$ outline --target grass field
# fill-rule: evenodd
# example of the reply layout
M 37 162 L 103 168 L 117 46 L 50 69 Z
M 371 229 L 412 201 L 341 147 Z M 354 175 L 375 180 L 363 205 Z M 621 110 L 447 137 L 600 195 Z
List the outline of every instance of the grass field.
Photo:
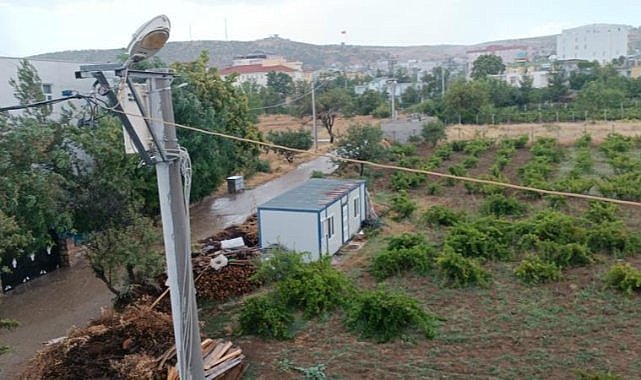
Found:
M 641 368 L 641 297 L 638 291 L 628 295 L 606 286 L 603 276 L 614 263 L 624 262 L 641 269 L 641 251 L 636 249 L 625 253 L 592 248 L 590 264 L 563 266 L 560 280 L 528 285 L 513 274 L 525 256 L 534 251 L 517 245 L 506 247 L 511 254 L 505 259 L 479 258 L 483 268 L 492 278 L 487 286 L 450 287 L 444 285 L 443 276 L 435 269 L 424 275 L 408 272 L 377 282 L 370 272 L 371 259 L 386 248 L 388 238 L 406 232 L 421 234 L 439 250 L 454 227 L 432 226 L 421 222 L 421 215 L 436 204 L 467 215 L 470 220 L 478 219 L 488 195 L 459 183 L 426 177 L 408 189 L 409 198 L 417 207 L 410 217 L 395 221 L 392 200 L 398 193 L 391 171 L 369 170 L 368 185 L 383 223 L 380 234 L 372 236 L 359 251 L 348 251 L 337 257 L 336 267 L 350 277 L 360 289 L 374 289 L 378 286 L 401 290 L 418 300 L 426 310 L 442 318 L 437 336 L 432 341 L 412 332 L 383 344 L 360 339 L 343 326 L 343 313 L 337 312 L 307 321 L 298 315 L 293 340 L 273 341 L 251 336 L 233 337 L 248 356 L 250 367 L 246 377 L 263 379 L 282 378 L 343 378 L 447 378 L 458 379 L 481 378 L 539 378 L 546 379 L 579 378 L 578 371 L 594 374 L 614 374 L 626 379 L 638 378 Z M 473 177 L 492 176 L 514 183 L 529 184 L 535 180 L 538 185 L 561 190 L 579 183 L 580 193 L 600 195 L 607 179 L 641 171 L 641 151 L 637 140 L 630 139 L 622 149 L 606 150 L 599 147 L 605 136 L 585 145 L 555 146 L 560 158 L 542 169 L 536 162 L 538 155 L 557 154 L 536 151 L 527 146 L 512 150 L 497 169 L 500 145 L 492 143 L 477 151 L 453 150 L 432 169 L 448 174 L 455 167 Z M 526 208 L 523 214 L 501 218 L 515 225 L 552 208 L 562 215 L 582 220 L 590 208 L 588 201 L 535 196 L 523 192 L 507 191 L 503 194 L 514 199 Z M 223 305 L 206 305 L 201 317 L 206 322 L 205 333 L 210 336 L 234 334 L 242 299 Z M 628 234 L 640 233 L 641 207 L 619 207 L 616 216 Z M 439 152 L 420 144 L 412 155 L 415 165 L 420 165 Z M 622 198 L 639 201 L 637 191 L 617 188 Z M 543 180 L 523 169 L 529 166 L 541 170 Z

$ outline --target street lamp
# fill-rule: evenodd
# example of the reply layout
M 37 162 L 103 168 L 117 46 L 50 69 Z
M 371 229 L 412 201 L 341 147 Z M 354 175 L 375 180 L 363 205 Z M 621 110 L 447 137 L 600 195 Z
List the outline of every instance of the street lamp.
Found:
M 84 65 L 76 74 L 76 78 L 95 77 L 101 88 L 101 94 L 108 97 L 121 121 L 133 148 L 126 151 L 130 153 L 137 152 L 145 163 L 156 167 L 165 252 L 167 263 L 167 275 L 170 292 L 172 316 L 176 346 L 177 366 L 180 378 L 184 380 L 204 380 L 204 371 L 190 250 L 191 246 L 188 213 L 188 197 L 184 194 L 181 173 L 181 163 L 189 163 L 188 152 L 177 144 L 176 128 L 170 126 L 174 120 L 170 83 L 173 76 L 168 69 L 145 71 L 130 69 L 129 66 L 152 56 L 163 47 L 169 37 L 170 23 L 166 16 L 162 15 L 149 20 L 136 31 L 128 47 L 129 56 L 124 65 Z M 105 76 L 104 71 L 111 71 L 122 78 L 122 91 L 133 97 L 133 102 L 128 99 L 121 101 Z M 151 84 L 146 107 L 138 95 L 131 77 L 148 80 Z M 192 180 L 186 175 L 185 181 Z
M 129 56 L 125 64 L 126 67 L 133 63 L 139 62 L 152 56 L 164 46 L 169 37 L 171 25 L 167 16 L 163 15 L 158 15 L 141 26 L 134 34 L 132 39 L 127 48 Z

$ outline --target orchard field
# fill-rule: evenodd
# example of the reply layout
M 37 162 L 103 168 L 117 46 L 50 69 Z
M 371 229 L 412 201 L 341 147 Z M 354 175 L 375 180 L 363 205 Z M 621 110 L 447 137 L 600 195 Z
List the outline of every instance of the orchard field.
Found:
M 382 225 L 366 229 L 366 243 L 358 250 L 349 249 L 334 259 L 334 265 L 358 290 L 378 290 L 411 297 L 432 319 L 434 330 L 428 331 L 419 325 L 386 337 L 353 332 L 353 308 L 321 310 L 317 313 L 295 312 L 288 326 L 289 339 L 277 340 L 245 335 L 234 338 L 249 356 L 249 378 L 322 378 L 471 378 L 636 378 L 641 371 L 641 298 L 639 294 L 641 287 L 641 207 L 536 194 L 409 173 L 368 168 L 369 188 Z M 447 142 L 431 147 L 421 142 L 391 146 L 391 164 L 561 191 L 604 196 L 638 202 L 641 198 L 641 140 L 612 133 L 598 142 L 586 134 L 562 145 L 553 138 L 539 138 L 532 142 L 526 136 L 491 140 L 481 139 Z M 241 303 L 204 307 L 205 330 L 210 336 L 237 330 Z M 350 167 L 342 174 L 352 176 Z

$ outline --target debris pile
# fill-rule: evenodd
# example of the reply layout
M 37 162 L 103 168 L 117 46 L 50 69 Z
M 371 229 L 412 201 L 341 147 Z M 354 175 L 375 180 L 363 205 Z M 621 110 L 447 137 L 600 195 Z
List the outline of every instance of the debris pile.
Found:
M 27 379 L 91 379 L 102 378 L 135 379 L 149 379 L 162 378 L 156 370 L 156 358 L 174 344 L 173 327 L 171 317 L 164 313 L 143 308 L 129 307 L 121 314 L 108 313 L 85 328 L 73 330 L 66 338 L 57 340 L 48 345 L 33 358 L 22 378 Z
M 215 379 L 236 380 L 241 378 L 246 368 L 246 364 L 242 362 L 245 357 L 242 353 L 241 349 L 235 346 L 231 341 L 206 339 L 201 343 L 201 347 L 203 355 L 203 364 L 205 372 L 205 380 Z M 176 352 L 175 347 L 173 347 L 159 358 L 160 363 L 159 368 L 163 367 L 165 361 L 175 356 Z M 168 370 L 166 380 L 179 380 L 177 368 L 172 366 Z

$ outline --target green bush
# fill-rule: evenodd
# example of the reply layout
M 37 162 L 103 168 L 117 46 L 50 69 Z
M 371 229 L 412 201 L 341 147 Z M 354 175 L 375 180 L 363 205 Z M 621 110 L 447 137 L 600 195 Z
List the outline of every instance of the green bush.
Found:
M 412 214 L 418 207 L 415 201 L 412 200 L 408 195 L 406 191 L 400 190 L 391 200 L 391 209 L 396 215 L 394 219 L 398 221 L 404 219 L 409 218 Z
M 451 156 L 453 152 L 453 150 L 451 144 L 444 144 L 437 149 L 435 150 L 434 155 L 442 160 L 448 160 Z
M 465 216 L 463 213 L 454 211 L 446 207 L 440 205 L 436 205 L 431 207 L 424 213 L 422 215 L 420 219 L 421 223 L 430 225 L 443 226 L 452 226 L 464 220 Z
M 588 220 L 594 223 L 611 222 L 618 220 L 617 215 L 619 211 L 619 207 L 614 203 L 598 201 L 592 201 L 589 206 L 589 210 L 586 212 L 585 217 Z
M 310 178 L 325 178 L 325 173 L 321 171 L 317 170 L 312 171 Z
M 313 143 L 311 132 L 301 128 L 295 132 L 289 129 L 285 131 L 269 131 L 266 137 L 266 140 L 276 145 L 302 150 L 307 150 L 311 148 Z M 287 161 L 291 163 L 298 152 L 295 152 L 287 149 L 277 148 L 272 148 L 272 150 L 278 154 L 283 156 Z
M 585 265 L 591 264 L 594 260 L 590 251 L 586 245 L 574 243 L 564 244 L 560 244 L 549 241 L 544 241 L 539 243 L 539 249 L 542 253 L 542 257 L 547 261 L 555 264 L 560 268 Z
M 291 338 L 290 328 L 295 318 L 281 299 L 273 294 L 267 294 L 247 299 L 240 313 L 240 326 L 243 333 L 249 334 L 253 334 L 267 338 L 282 339 L 286 339 Z
M 483 195 L 498 194 L 505 192 L 505 188 L 499 185 L 477 183 L 469 182 L 465 182 L 464 186 L 469 194 L 481 194 Z M 501 176 L 494 176 L 483 174 L 478 177 L 479 179 L 495 181 L 496 182 L 509 182 L 505 177 Z
M 551 162 L 558 163 L 560 162 L 563 155 L 562 150 L 558 147 L 555 139 L 551 138 L 542 138 L 537 139 L 532 146 L 530 150 L 534 156 L 539 157 L 545 158 Z
M 436 334 L 436 327 L 438 318 L 424 311 L 418 301 L 398 292 L 392 292 L 380 289 L 373 291 L 366 291 L 359 295 L 347 312 L 346 325 L 350 330 L 359 332 L 362 337 L 373 339 L 378 342 L 387 342 L 400 336 L 410 329 L 416 329 L 428 338 L 434 338 Z
M 463 150 L 465 153 L 474 157 L 478 157 L 492 146 L 492 141 L 488 139 L 476 139 L 474 140 L 468 141 Z
M 554 263 L 543 260 L 542 258 L 536 255 L 527 256 L 514 271 L 515 276 L 524 282 L 532 284 L 537 284 L 552 281 L 558 281 L 561 277 L 561 268 Z
M 514 215 L 522 215 L 526 211 L 527 207 L 517 199 L 513 197 L 507 197 L 501 194 L 494 194 L 487 197 L 482 205 L 480 210 L 482 214 L 487 215 L 501 216 Z
M 441 140 L 443 140 L 447 138 L 445 130 L 446 126 L 442 121 L 438 120 L 434 120 L 423 124 L 421 133 L 424 140 L 428 143 L 434 146 Z
M 605 274 L 604 279 L 607 285 L 611 286 L 628 294 L 632 294 L 633 292 L 641 290 L 641 271 L 633 267 L 627 263 L 620 263 L 612 266 L 609 271 Z
M 587 134 L 588 133 L 583 133 L 577 140 L 575 144 L 576 147 L 581 148 L 588 148 L 590 145 L 592 141 L 591 135 Z
M 390 181 L 391 185 L 394 190 L 406 190 L 410 188 L 415 188 L 425 182 L 427 178 L 425 175 L 418 173 L 412 173 L 406 172 L 398 171 L 393 173 Z
M 484 218 L 474 222 L 460 223 L 453 226 L 445 239 L 444 244 L 449 246 L 456 252 L 468 257 L 473 257 L 485 259 L 494 259 L 503 260 L 509 258 L 511 254 L 508 245 L 511 241 L 511 228 L 508 222 L 500 221 L 496 219 L 488 218 Z
M 370 270 L 374 277 L 379 281 L 397 274 L 409 271 L 414 271 L 419 274 L 423 275 L 427 273 L 431 267 L 434 254 L 434 249 L 426 245 L 421 245 L 410 248 L 388 249 L 383 251 L 375 255 L 371 265 Z
M 477 157 L 468 157 L 464 159 L 461 164 L 466 169 L 470 169 L 476 167 L 479 161 Z
M 372 113 L 372 116 L 379 119 L 391 117 L 391 112 L 390 108 L 387 103 L 383 103 L 376 107 Z
M 349 281 L 343 274 L 332 267 L 329 258 L 325 258 L 318 261 L 303 265 L 299 270 L 287 276 L 276 284 L 279 293 L 287 304 L 303 311 L 305 317 L 309 318 L 320 315 L 326 312 L 330 311 L 338 306 L 343 305 L 352 289 Z
M 416 233 L 412 233 L 404 232 L 402 234 L 388 238 L 387 250 L 395 250 L 409 248 L 413 248 L 419 246 L 427 246 L 427 239 L 423 235 Z
M 641 171 L 635 171 L 609 177 L 598 184 L 599 192 L 606 196 L 619 198 L 619 199 L 636 201 L 641 200 Z
M 463 287 L 473 285 L 486 286 L 489 282 L 491 277 L 481 266 L 476 260 L 465 257 L 450 247 L 445 245 L 442 251 L 436 258 L 436 264 L 443 279 L 443 283 L 448 286 L 459 286 Z
M 252 278 L 256 281 L 265 284 L 269 284 L 277 282 L 303 271 L 303 267 L 306 265 L 303 259 L 304 254 L 300 253 L 288 252 L 281 250 L 270 250 L 270 256 L 263 260 L 257 261 L 257 268 L 255 273 Z
M 605 154 L 609 158 L 616 154 L 625 153 L 629 152 L 632 148 L 633 144 L 631 137 L 624 136 L 616 133 L 612 133 L 607 136 L 607 138 L 601 143 L 600 148 Z
M 589 247 L 594 251 L 603 251 L 607 253 L 619 256 L 629 256 L 641 252 L 641 238 L 639 234 L 635 233 L 630 233 L 621 221 L 615 221 L 613 222 L 602 222 L 594 225 L 587 231 L 587 242 Z
M 541 211 L 527 220 L 521 221 L 514 225 L 514 233 L 518 236 L 529 235 L 533 236 L 536 240 L 557 242 L 561 244 L 576 243 L 582 243 L 586 241 L 586 231 L 582 221 L 571 216 L 558 211 L 548 209 Z

